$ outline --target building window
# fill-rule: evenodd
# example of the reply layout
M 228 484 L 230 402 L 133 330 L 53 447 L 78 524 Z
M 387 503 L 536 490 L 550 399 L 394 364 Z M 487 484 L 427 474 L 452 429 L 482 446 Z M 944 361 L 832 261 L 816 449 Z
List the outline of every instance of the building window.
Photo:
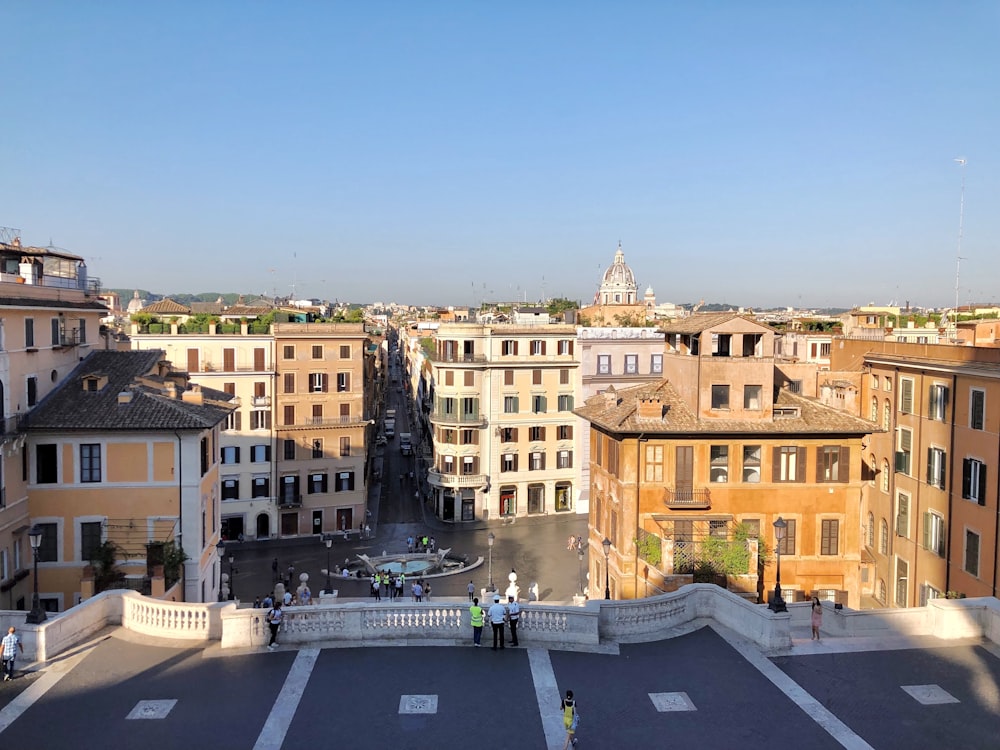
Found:
M 542 385 L 543 381 L 542 369 L 533 369 L 532 372 L 532 385 Z
M 500 514 L 503 516 L 511 516 L 516 515 L 516 488 L 512 487 L 502 487 L 500 490 Z
M 238 464 L 240 461 L 240 448 L 237 446 L 223 446 L 221 450 L 221 464 Z
M 979 563 L 980 535 L 970 530 L 966 529 L 965 536 L 964 571 L 975 577 L 979 577 Z
M 985 422 L 985 391 L 977 389 L 972 389 L 970 393 L 970 428 L 976 430 L 983 430 Z
M 339 453 L 340 457 L 351 457 L 351 437 L 341 437 L 339 441 Z
M 939 448 L 933 447 L 928 448 L 927 463 L 927 481 L 929 485 L 942 489 L 945 488 L 946 463 L 947 459 L 945 451 Z
M 518 469 L 517 453 L 514 453 L 501 454 L 501 472 L 516 472 Z
M 904 559 L 896 558 L 896 574 L 895 603 L 897 607 L 907 607 L 908 572 L 908 564 Z
M 28 407 L 33 407 L 37 402 L 37 378 L 34 376 L 29 376 L 26 380 L 26 398 Z
M 898 434 L 898 449 L 896 453 L 895 471 L 903 474 L 910 475 L 911 467 L 912 431 L 905 428 L 900 428 Z
M 282 350 L 283 352 L 283 359 L 288 360 L 295 360 L 295 349 L 294 345 L 284 345 Z
M 341 345 L 339 348 L 339 355 L 340 359 L 350 359 L 351 355 L 351 349 L 350 345 Z
M 312 442 L 311 457 L 315 459 L 323 458 L 324 454 L 324 448 L 322 439 L 314 439 Z
M 870 421 L 877 423 L 878 419 L 878 396 L 872 396 L 871 400 L 870 417 Z
M 986 503 L 986 482 L 987 468 L 986 464 L 976 459 L 964 458 L 963 463 L 962 498 L 976 502 L 983 507 Z
M 891 403 L 889 399 L 885 399 L 883 408 L 882 429 L 887 431 L 890 429 L 891 419 Z
M 515 340 L 503 340 L 501 343 L 501 352 L 502 356 L 516 356 L 518 352 L 517 341 Z
M 239 481 L 237 477 L 224 477 L 221 482 L 221 494 L 222 500 L 239 500 Z
M 573 341 L 568 339 L 558 340 L 558 355 L 573 355 Z
M 36 483 L 41 484 L 57 483 L 58 479 L 57 464 L 57 444 L 40 444 L 36 446 Z
M 514 386 L 514 371 L 508 369 L 503 371 L 504 373 L 504 386 Z
M 463 384 L 467 387 L 475 387 L 475 372 L 470 370 L 464 372 L 464 380 Z
M 710 481 L 714 483 L 724 483 L 728 482 L 728 470 L 729 448 L 727 445 L 710 445 Z
M 58 527 L 56 523 L 39 523 L 37 525 L 42 532 L 41 542 L 38 551 L 38 562 L 59 562 L 58 549 Z
M 874 548 L 874 515 L 870 511 L 868 514 L 866 530 L 866 543 L 869 548 Z
M 761 459 L 762 445 L 743 445 L 742 474 L 742 481 L 746 483 L 759 483 L 761 480 Z
M 744 409 L 755 411 L 763 409 L 761 400 L 762 390 L 762 385 L 746 385 L 744 388 Z
M 805 448 L 790 446 L 782 446 L 774 448 L 774 461 L 772 481 L 777 482 L 805 482 Z
M 547 408 L 547 400 L 546 396 L 540 395 L 532 396 L 532 413 L 545 413 Z
M 821 555 L 837 555 L 839 551 L 839 520 L 835 519 L 822 519 L 821 524 Z
M 946 385 L 938 384 L 931 384 L 929 391 L 929 405 L 930 419 L 938 421 L 945 421 L 946 413 L 946 409 L 948 402 L 949 390 Z
M 573 429 L 572 425 L 558 425 L 557 428 L 557 440 L 573 440 Z
M 830 482 L 847 482 L 849 473 L 849 448 L 845 446 L 822 446 L 817 449 L 817 482 L 823 483 Z
M 251 417 L 251 429 L 254 430 L 270 429 L 271 425 L 271 412 L 267 409 L 256 409 L 250 411 Z
M 326 493 L 328 485 L 328 478 L 326 473 L 319 473 L 315 474 L 309 474 L 308 490 L 308 494 Z
M 572 460 L 572 451 L 565 450 L 557 451 L 557 469 L 567 469 L 572 468 L 573 463 Z
M 34 320 L 31 318 L 25 318 L 25 348 L 35 348 L 34 333 Z
M 545 466 L 545 452 L 533 452 L 529 454 L 529 470 L 533 471 L 544 470 Z
M 932 512 L 924 512 L 923 543 L 924 548 L 932 552 L 940 557 L 944 557 L 945 549 L 944 518 L 939 514 Z
M 730 385 L 711 385 L 711 408 L 717 410 L 729 409 L 729 399 Z
M 271 457 L 271 446 L 266 444 L 251 445 L 251 462 L 255 463 L 266 462 L 270 461 Z
M 528 486 L 528 505 L 527 512 L 531 514 L 535 514 L 544 512 L 544 485 L 535 484 Z
M 909 378 L 901 378 L 900 383 L 900 396 L 899 409 L 901 413 L 908 414 L 913 414 L 913 399 L 914 381 Z
M 285 439 L 282 441 L 283 447 L 283 456 L 284 460 L 295 460 L 296 456 L 296 443 L 294 439 Z
M 627 354 L 624 358 L 625 365 L 624 366 L 624 373 L 627 375 L 634 375 L 638 374 L 638 355 L 634 354 Z
M 336 482 L 335 491 L 337 492 L 354 490 L 354 473 L 352 470 L 347 472 L 340 472 L 336 474 Z
M 879 550 L 880 554 L 885 555 L 888 553 L 888 543 L 889 539 L 888 524 L 885 518 L 881 518 L 880 523 Z
M 319 360 L 323 359 L 323 345 L 313 345 L 311 348 L 311 353 L 312 359 L 316 359 Z
M 560 395 L 558 398 L 558 411 L 572 411 L 574 407 L 574 396 L 570 395 Z
M 500 430 L 500 439 L 501 443 L 508 443 L 517 442 L 518 436 L 517 428 L 507 427 L 502 427 Z
M 464 429 L 459 432 L 460 445 L 478 445 L 478 430 L 470 429 Z
M 531 355 L 545 355 L 546 351 L 546 342 L 543 340 L 532 340 L 530 343 L 530 351 Z
M 881 491 L 885 493 L 889 493 L 890 468 L 888 459 L 883 459 L 882 463 L 881 480 Z
M 603 354 L 597 356 L 597 374 L 602 375 L 611 375 L 611 355 Z
M 901 537 L 909 538 L 909 496 L 900 491 L 897 495 L 896 524 L 896 534 Z
M 646 482 L 650 482 L 663 483 L 663 445 L 651 445 L 647 443 L 645 447 L 644 466 L 644 476 Z
M 270 496 L 270 478 L 266 476 L 254 476 L 252 483 L 252 498 L 266 498 Z
M 796 547 L 796 519 L 785 519 L 787 524 L 784 538 L 778 543 L 777 547 L 782 555 L 794 555 Z
M 462 460 L 462 470 L 461 472 L 463 476 L 475 476 L 478 472 L 476 458 L 472 456 L 464 456 Z
M 559 369 L 559 385 L 570 385 L 570 371 L 567 369 Z
M 309 388 L 311 393 L 328 392 L 328 373 L 323 373 L 315 372 L 309 374 Z
M 337 392 L 349 392 L 351 387 L 350 382 L 350 372 L 341 372 L 337 374 Z
M 100 444 L 82 444 L 79 446 L 80 462 L 80 482 L 102 482 L 101 449 Z
M 651 354 L 650 372 L 654 374 L 661 374 L 663 370 L 663 354 Z
M 94 522 L 80 522 L 81 560 L 88 562 L 97 558 L 102 542 L 102 537 L 103 523 L 99 521 Z
M 474 420 L 478 418 L 478 398 L 466 397 L 461 399 L 462 413 L 462 418 Z
M 285 373 L 283 376 L 283 393 L 287 394 L 291 394 L 295 393 L 295 373 Z
M 529 428 L 529 440 L 534 441 L 545 441 L 545 426 L 533 426 Z
M 283 425 L 290 426 L 295 424 L 295 405 L 285 405 L 282 412 L 283 420 Z
M 208 472 L 211 461 L 210 462 L 209 442 L 207 437 L 203 437 L 200 442 L 201 475 L 203 476 Z

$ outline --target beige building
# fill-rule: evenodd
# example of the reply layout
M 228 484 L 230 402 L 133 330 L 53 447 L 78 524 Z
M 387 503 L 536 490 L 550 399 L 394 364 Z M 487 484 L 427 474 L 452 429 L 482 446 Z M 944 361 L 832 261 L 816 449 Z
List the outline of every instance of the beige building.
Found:
M 23 475 L 26 464 L 24 420 L 27 414 L 65 379 L 82 358 L 104 345 L 100 337 L 100 318 L 108 312 L 99 297 L 99 280 L 88 278 L 85 262 L 78 256 L 45 248 L 23 247 L 16 236 L 0 241 L 0 407 L 3 411 L 3 450 L 0 456 L 0 607 L 7 609 L 26 609 L 30 607 L 32 584 L 31 575 L 32 555 L 27 536 L 30 520 L 27 478 Z M 57 601 L 45 602 L 55 608 Z
M 425 352 L 430 362 L 428 383 L 414 387 L 416 393 L 426 393 L 433 444 L 433 463 L 427 475 L 436 516 L 449 522 L 577 512 L 580 505 L 579 468 L 580 443 L 576 417 L 572 413 L 580 389 L 575 327 L 567 325 L 465 324 L 441 324 Z

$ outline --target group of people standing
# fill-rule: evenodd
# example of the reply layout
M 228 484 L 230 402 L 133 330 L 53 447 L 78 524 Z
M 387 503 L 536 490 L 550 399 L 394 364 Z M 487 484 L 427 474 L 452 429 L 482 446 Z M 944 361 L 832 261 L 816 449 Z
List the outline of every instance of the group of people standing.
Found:
M 422 553 L 434 553 L 436 549 L 436 542 L 433 536 L 429 536 L 425 534 L 416 536 L 410 535 L 407 538 L 407 549 L 410 554 L 415 552 Z
M 393 577 L 387 569 L 373 573 L 370 579 L 371 596 L 377 601 L 381 601 L 382 597 L 386 596 L 390 601 L 402 599 L 407 582 L 405 573 L 400 573 Z M 431 591 L 431 583 L 422 579 L 417 579 L 410 584 L 410 594 L 415 602 L 430 601 Z
M 509 645 L 515 647 L 519 645 L 517 628 L 521 615 L 521 609 L 519 604 L 513 596 L 508 596 L 506 604 L 502 603 L 500 595 L 496 593 L 493 598 L 493 604 L 485 611 L 480 605 L 477 597 L 472 598 L 473 603 L 470 609 L 470 619 L 473 630 L 473 645 L 478 648 L 481 644 L 482 631 L 487 618 L 490 622 L 493 634 L 493 643 L 492 650 L 505 649 L 505 625 L 510 627 L 510 638 Z

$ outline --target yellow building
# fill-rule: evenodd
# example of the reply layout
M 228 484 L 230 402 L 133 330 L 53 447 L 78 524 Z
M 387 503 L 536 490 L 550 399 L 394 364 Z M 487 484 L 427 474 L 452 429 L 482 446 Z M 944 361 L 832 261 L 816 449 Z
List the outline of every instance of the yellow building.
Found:
M 32 556 L 26 533 L 30 525 L 28 485 L 23 474 L 25 442 L 24 419 L 73 369 L 91 350 L 105 346 L 99 335 L 101 317 L 109 312 L 98 296 L 100 281 L 89 277 L 82 257 L 48 248 L 24 247 L 16 237 L 4 237 L 0 243 L 0 403 L 4 426 L 0 459 L 0 609 L 22 609 L 30 608 Z
M 48 609 L 62 610 L 78 602 L 86 566 L 112 544 L 115 568 L 125 576 L 113 585 L 147 589 L 151 575 L 149 546 L 173 543 L 188 556 L 182 570 L 183 588 L 173 595 L 186 601 L 212 601 L 218 597 L 219 563 L 215 545 L 219 540 L 219 452 L 221 427 L 231 410 L 227 395 L 187 384 L 186 374 L 173 372 L 160 350 L 136 352 L 104 351 L 91 353 L 30 415 L 28 429 L 28 486 L 31 524 L 37 524 L 43 533 L 39 556 L 39 592 Z
M 715 540 L 758 539 L 774 552 L 774 523 L 780 516 L 788 525 L 781 547 L 781 585 L 786 600 L 795 601 L 813 593 L 855 606 L 859 603 L 860 535 L 859 507 L 862 481 L 861 442 L 875 427 L 866 421 L 775 386 L 774 333 L 767 327 L 733 313 L 696 315 L 665 325 L 664 379 L 658 383 L 608 391 L 588 399 L 576 412 L 591 424 L 590 582 L 593 597 L 607 579 L 613 598 L 633 598 L 669 584 L 670 576 L 698 572 Z M 757 578 L 748 593 L 774 589 L 776 566 L 770 564 L 738 573 Z M 611 544 L 607 567 L 601 543 L 606 537 Z

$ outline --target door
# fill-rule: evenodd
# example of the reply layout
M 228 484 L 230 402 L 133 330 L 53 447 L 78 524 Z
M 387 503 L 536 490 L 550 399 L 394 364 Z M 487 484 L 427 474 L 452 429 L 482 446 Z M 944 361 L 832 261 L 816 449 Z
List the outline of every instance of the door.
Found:
M 323 530 L 322 526 L 323 522 L 323 510 L 312 510 L 312 534 L 321 534 Z
M 336 513 L 337 529 L 341 531 L 347 531 L 353 528 L 353 516 L 352 509 L 348 508 L 346 509 L 337 509 Z
M 270 519 L 269 515 L 265 513 L 258 514 L 256 521 L 256 539 L 265 539 L 270 537 Z
M 693 483 L 693 446 L 676 446 L 675 480 L 676 497 L 679 502 L 688 502 L 692 501 Z
M 298 516 L 297 512 L 292 512 L 290 513 L 282 513 L 281 518 L 281 532 L 282 536 L 296 536 L 298 533 Z

